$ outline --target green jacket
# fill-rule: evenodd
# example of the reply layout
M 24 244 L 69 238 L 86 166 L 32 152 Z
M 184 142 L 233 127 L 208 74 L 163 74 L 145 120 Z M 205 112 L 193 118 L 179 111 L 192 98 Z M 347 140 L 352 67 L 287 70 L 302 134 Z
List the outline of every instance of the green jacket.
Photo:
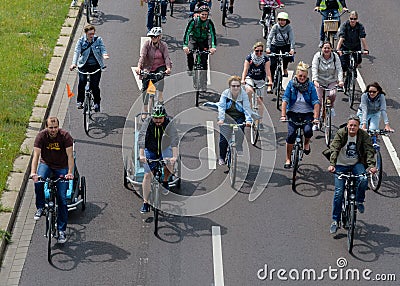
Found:
M 360 162 L 364 164 L 365 168 L 375 167 L 376 161 L 374 156 L 375 154 L 375 150 L 373 147 L 370 136 L 369 137 L 368 133 L 360 128 L 357 134 L 356 149 L 359 156 Z M 323 153 L 326 157 L 330 152 L 329 162 L 330 160 L 330 165 L 335 166 L 337 162 L 337 158 L 340 151 L 346 144 L 348 139 L 348 132 L 347 127 L 343 127 L 338 130 L 331 144 L 329 149 L 325 150 Z
M 200 42 L 204 41 L 208 39 L 209 41 L 209 46 L 212 48 L 216 48 L 217 43 L 216 40 L 216 33 L 214 24 L 210 18 L 205 21 L 201 21 L 199 17 L 194 19 L 191 19 L 186 28 L 183 41 L 183 47 L 187 47 L 191 38 L 193 40 L 196 42 Z

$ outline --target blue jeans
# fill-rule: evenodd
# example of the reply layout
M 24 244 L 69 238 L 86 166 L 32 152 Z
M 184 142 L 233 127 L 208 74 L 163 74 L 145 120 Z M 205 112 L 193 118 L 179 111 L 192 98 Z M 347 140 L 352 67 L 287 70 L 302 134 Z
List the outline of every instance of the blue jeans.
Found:
M 323 41 L 325 40 L 324 25 L 324 20 L 327 20 L 329 12 L 333 13 L 332 14 L 332 20 L 339 20 L 339 26 L 340 24 L 340 15 L 338 10 L 334 9 L 327 9 L 323 11 L 321 11 L 322 15 L 322 21 L 320 33 L 320 40 Z
M 65 231 L 67 226 L 68 218 L 68 211 L 66 193 L 67 193 L 68 183 L 59 182 L 57 185 L 57 194 L 58 210 L 57 229 L 60 231 Z M 50 177 L 52 175 L 56 177 L 65 176 L 68 172 L 68 168 L 62 169 L 53 169 L 44 163 L 40 163 L 37 171 L 37 175 L 45 179 Z M 36 206 L 38 208 L 44 208 L 45 204 L 44 186 L 44 182 L 35 182 Z
M 332 219 L 336 221 L 340 221 L 342 206 L 342 202 L 344 191 L 345 183 L 345 179 L 338 179 L 338 175 L 335 175 L 335 191 L 333 201 L 333 206 Z M 351 171 L 353 175 L 358 175 L 362 174 L 366 172 L 364 165 L 361 163 L 356 163 L 358 164 L 348 166 L 344 166 L 340 165 L 335 166 L 337 173 L 349 172 Z M 365 192 L 368 186 L 368 181 L 366 177 L 362 177 L 357 179 L 356 202 L 360 202 L 360 203 L 364 202 L 365 196 Z
M 92 90 L 93 94 L 94 102 L 95 104 L 99 104 L 101 99 L 100 94 L 100 90 L 99 86 L 101 77 L 101 69 L 100 71 L 94 74 L 90 75 L 90 89 Z M 87 81 L 87 75 L 82 74 L 78 73 L 79 78 L 78 87 L 78 93 L 77 102 L 79 102 L 83 103 L 85 98 L 85 88 Z M 101 66 L 97 65 L 85 65 L 79 69 L 83 72 L 93 72 L 97 70 Z
M 374 113 L 368 113 L 367 116 L 367 129 L 371 130 L 375 130 L 379 129 L 379 124 L 380 120 L 381 112 L 378 112 Z M 362 111 L 359 109 L 358 108 L 357 115 L 358 117 L 362 118 Z
M 230 141 L 232 133 L 232 127 L 228 126 L 220 126 L 220 130 L 219 149 L 220 154 L 219 158 L 225 160 L 229 143 L 228 142 Z M 244 137 L 244 126 L 241 126 L 239 130 L 235 133 L 236 143 L 236 149 L 239 151 L 243 151 L 243 147 L 242 145 Z M 242 118 L 235 119 L 236 123 L 240 124 L 245 122 L 245 118 L 243 116 Z
M 147 24 L 147 28 L 149 32 L 153 27 L 154 11 L 155 6 L 155 2 L 150 0 L 149 0 L 148 5 Z M 167 7 L 167 2 L 166 0 L 162 0 L 161 3 L 161 15 L 162 17 L 166 17 Z
M 292 120 L 296 122 L 301 122 L 306 120 L 311 121 L 313 120 L 313 113 L 296 113 L 294 112 L 290 111 L 287 113 L 287 117 L 291 120 Z M 289 144 L 294 144 L 296 139 L 297 134 L 296 133 L 298 128 L 301 128 L 301 126 L 295 125 L 293 122 L 289 121 L 287 127 L 288 125 L 288 132 L 287 136 L 286 141 Z M 313 123 L 311 122 L 303 126 L 303 133 L 305 138 L 310 138 L 314 135 L 312 129 Z

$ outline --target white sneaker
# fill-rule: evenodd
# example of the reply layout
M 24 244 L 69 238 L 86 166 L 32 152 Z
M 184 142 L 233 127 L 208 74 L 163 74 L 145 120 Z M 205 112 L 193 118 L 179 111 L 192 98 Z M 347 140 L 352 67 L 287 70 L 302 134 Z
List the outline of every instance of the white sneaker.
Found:
M 336 113 L 334 109 L 335 108 L 331 108 L 331 116 L 334 117 L 336 116 Z
M 220 160 L 219 158 L 218 163 L 220 166 L 225 165 L 225 160 L 221 159 Z
M 318 131 L 319 130 L 318 125 L 313 125 L 312 130 L 314 131 Z

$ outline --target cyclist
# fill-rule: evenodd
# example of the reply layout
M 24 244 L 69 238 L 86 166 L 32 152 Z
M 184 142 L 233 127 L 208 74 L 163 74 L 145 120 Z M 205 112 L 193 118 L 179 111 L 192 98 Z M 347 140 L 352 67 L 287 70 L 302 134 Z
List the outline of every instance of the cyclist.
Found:
M 284 53 L 288 52 L 294 56 L 295 42 L 293 30 L 290 24 L 288 13 L 284 12 L 280 12 L 277 17 L 278 22 L 272 28 L 268 36 L 266 45 L 267 49 L 266 50 L 267 54 L 280 52 Z M 287 67 L 288 67 L 288 63 L 293 61 L 293 57 L 284 57 L 283 60 L 283 70 L 284 68 L 283 76 L 286 77 L 288 76 L 288 72 Z M 277 60 L 275 57 L 271 57 L 271 77 L 274 78 L 275 71 L 277 66 Z
M 252 112 L 249 100 L 245 90 L 241 88 L 241 78 L 238 76 L 231 76 L 228 80 L 229 88 L 223 91 L 218 102 L 218 120 L 217 124 L 220 125 L 224 124 L 224 122 L 240 124 L 246 122 L 246 126 L 251 126 L 252 120 L 251 116 Z M 219 165 L 224 165 L 229 141 L 231 137 L 231 129 L 229 126 L 220 126 L 220 130 L 219 149 L 220 153 L 219 160 Z M 238 156 L 243 156 L 243 148 L 242 144 L 244 136 L 244 126 L 241 126 L 241 131 L 237 132 L 236 137 L 236 147 Z
M 155 4 L 155 0 L 143 0 L 143 1 L 148 3 L 147 23 L 147 28 L 148 32 L 153 28 L 153 24 Z M 163 24 L 167 22 L 166 16 L 167 10 L 168 0 L 162 0 L 161 0 L 161 21 Z M 170 2 L 175 2 L 175 0 L 169 0 Z
M 325 39 L 324 26 L 324 20 L 328 20 L 328 14 L 332 12 L 332 20 L 336 20 L 340 21 L 340 12 L 343 11 L 348 11 L 345 0 L 317 0 L 316 3 L 316 7 L 313 9 L 316 11 L 320 11 L 322 15 L 322 22 L 320 32 L 320 40 L 319 47 L 321 48 L 323 44 Z
M 195 13 L 199 13 L 199 17 L 196 17 L 190 20 L 186 28 L 183 41 L 183 50 L 187 56 L 188 74 L 192 75 L 193 68 L 194 64 L 194 59 L 193 54 L 191 50 L 199 49 L 201 51 L 209 49 L 211 55 L 216 52 L 216 35 L 214 23 L 209 18 L 209 7 L 205 5 L 202 6 L 197 8 Z M 204 70 L 207 70 L 207 66 L 208 54 L 201 54 L 201 64 Z
M 146 35 L 152 38 L 146 41 L 142 47 L 138 64 L 136 69 L 136 73 L 139 74 L 143 69 L 152 73 L 156 73 L 164 71 L 167 75 L 171 73 L 172 64 L 171 60 L 169 56 L 168 47 L 166 43 L 161 40 L 162 34 L 162 27 L 154 27 Z M 142 80 L 142 95 L 144 106 L 144 111 L 146 112 L 149 99 L 147 95 L 147 90 L 151 79 L 153 83 L 157 83 L 157 79 L 152 79 L 145 76 Z M 164 81 L 162 80 L 155 85 L 158 91 L 158 102 L 163 104 L 163 95 Z
M 263 11 L 261 18 L 259 22 L 262 26 L 265 22 L 265 19 L 267 15 L 269 15 L 271 11 L 271 7 L 275 5 L 275 2 L 281 8 L 285 7 L 285 5 L 279 0 L 258 0 L 260 1 L 259 4 Z M 274 16 L 275 19 L 275 10 L 273 10 Z
M 46 179 L 52 175 L 57 177 L 64 176 L 65 179 L 72 180 L 73 176 L 74 161 L 73 154 L 73 139 L 67 131 L 59 128 L 59 121 L 57 117 L 50 116 L 45 122 L 45 129 L 39 132 L 34 141 L 34 148 L 31 166 L 31 177 L 35 184 L 36 204 L 37 210 L 34 216 L 34 220 L 39 220 L 44 213 L 45 202 L 44 191 L 44 183 L 38 181 L 38 177 Z M 66 242 L 66 238 L 65 234 L 68 218 L 68 211 L 66 195 L 68 184 L 64 182 L 65 183 L 57 182 L 57 189 L 58 213 L 57 223 L 58 237 L 58 243 L 62 244 Z
M 365 92 L 362 94 L 360 103 L 357 114 L 361 120 L 361 126 L 363 130 L 375 130 L 379 129 L 379 122 L 382 115 L 385 126 L 385 130 L 393 131 L 389 124 L 388 116 L 386 110 L 386 106 L 385 93 L 382 88 L 377 81 L 367 85 Z
M 366 39 L 366 34 L 364 26 L 358 22 L 358 13 L 355 11 L 351 11 L 350 14 L 349 19 L 340 26 L 339 33 L 339 40 L 337 44 L 337 51 L 340 56 L 341 63 L 343 72 L 347 72 L 349 66 L 350 58 L 349 54 L 344 55 L 341 51 L 360 51 L 362 45 L 364 49 L 362 54 L 369 54 L 369 50 L 368 45 Z M 354 54 L 355 59 L 358 66 L 362 62 L 362 58 L 360 54 Z
M 316 52 L 313 58 L 312 65 L 312 80 L 317 91 L 318 97 L 322 104 L 322 97 L 324 88 L 319 85 L 327 86 L 329 88 L 333 88 L 337 83 L 340 87 L 344 86 L 343 78 L 343 74 L 339 57 L 336 53 L 332 51 L 332 47 L 330 41 L 324 41 L 321 52 Z M 336 89 L 332 89 L 329 93 L 329 97 L 331 101 L 331 112 L 332 116 L 335 116 L 334 104 L 336 96 Z M 315 124 L 314 130 L 316 126 Z
M 156 104 L 153 109 L 152 116 L 146 119 L 140 130 L 138 139 L 139 151 L 139 159 L 144 165 L 145 172 L 142 184 L 143 194 L 143 205 L 140 211 L 142 213 L 149 212 L 150 208 L 148 202 L 150 192 L 151 180 L 151 173 L 154 169 L 157 164 L 153 162 L 148 165 L 146 159 L 167 159 L 170 161 L 164 169 L 164 176 L 162 185 L 164 194 L 167 194 L 169 189 L 168 184 L 168 180 L 178 155 L 178 133 L 172 121 L 166 117 L 166 111 L 164 106 L 160 104 Z
M 258 86 L 264 85 L 266 78 L 268 79 L 268 92 L 271 92 L 272 82 L 270 68 L 270 63 L 268 57 L 265 55 L 263 55 L 264 49 L 264 44 L 261 42 L 256 42 L 253 46 L 253 52 L 247 56 L 244 62 L 243 72 L 242 74 L 241 83 L 245 84 L 245 89 L 249 97 L 250 104 L 252 101 L 252 94 L 254 93 L 254 89 L 251 87 L 255 84 Z M 259 115 L 262 116 L 263 112 L 263 97 L 257 98 L 260 109 Z M 264 95 L 264 89 L 263 87 L 261 94 Z
M 212 2 L 211 0 L 191 0 L 190 3 L 189 10 L 190 8 L 190 16 L 193 16 L 197 5 L 198 8 L 199 7 L 205 5 L 207 5 L 211 10 Z
M 300 61 L 297 67 L 295 77 L 291 80 L 289 82 L 282 98 L 282 102 L 281 121 L 285 121 L 287 118 L 292 121 L 297 122 L 301 122 L 307 120 L 312 122 L 308 123 L 302 127 L 304 131 L 304 135 L 305 139 L 304 144 L 304 154 L 309 155 L 311 151 L 310 144 L 310 140 L 313 135 L 312 126 L 313 124 L 317 124 L 320 112 L 320 103 L 314 86 L 308 77 L 308 70 L 309 66 L 301 61 Z M 291 168 L 291 154 L 296 137 L 296 130 L 300 127 L 289 121 L 288 124 L 288 133 L 286 139 L 286 160 L 284 166 L 285 170 Z
M 104 69 L 105 67 L 103 59 L 108 59 L 109 57 L 102 38 L 94 35 L 96 28 L 92 25 L 86 25 L 84 28 L 85 35 L 82 36 L 77 42 L 74 52 L 72 63 L 70 67 L 71 71 L 77 67 L 83 72 L 93 72 L 100 68 Z M 95 112 L 100 112 L 100 101 L 101 101 L 99 84 L 101 77 L 101 71 L 91 75 L 90 80 L 90 87 L 93 93 L 94 99 L 94 104 Z M 87 81 L 87 76 L 79 73 L 78 93 L 77 102 L 77 108 L 82 110 L 85 94 L 85 88 Z
M 375 151 L 372 145 L 371 140 L 367 132 L 359 128 L 360 126 L 360 120 L 358 116 L 350 116 L 347 122 L 347 126 L 339 129 L 336 134 L 329 148 L 324 153 L 328 151 L 329 158 L 330 164 L 328 171 L 332 173 L 335 172 L 341 173 L 346 172 L 351 172 L 355 175 L 359 175 L 365 173 L 367 167 L 370 173 L 376 173 L 374 153 L 375 155 Z M 333 199 L 333 206 L 332 217 L 333 221 L 330 227 L 330 233 L 333 234 L 337 232 L 342 206 L 342 201 L 343 197 L 345 180 L 340 178 L 335 173 L 335 191 Z M 365 192 L 368 186 L 368 182 L 366 177 L 360 177 L 357 184 L 356 199 L 358 211 L 363 214 L 365 209 L 363 202 L 365 198 Z

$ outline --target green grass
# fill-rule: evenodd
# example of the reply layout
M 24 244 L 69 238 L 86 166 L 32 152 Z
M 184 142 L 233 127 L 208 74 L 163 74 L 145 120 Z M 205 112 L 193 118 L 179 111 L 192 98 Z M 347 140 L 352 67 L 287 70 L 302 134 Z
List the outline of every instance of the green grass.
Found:
M 8 175 L 12 168 L 14 159 L 19 155 L 21 144 L 25 138 L 25 133 L 36 96 L 44 78 L 63 23 L 67 15 L 71 0 L 21 0 L 17 1 L 1 1 L 0 14 L 0 54 L 2 59 L 0 66 L 0 197 L 3 193 Z

